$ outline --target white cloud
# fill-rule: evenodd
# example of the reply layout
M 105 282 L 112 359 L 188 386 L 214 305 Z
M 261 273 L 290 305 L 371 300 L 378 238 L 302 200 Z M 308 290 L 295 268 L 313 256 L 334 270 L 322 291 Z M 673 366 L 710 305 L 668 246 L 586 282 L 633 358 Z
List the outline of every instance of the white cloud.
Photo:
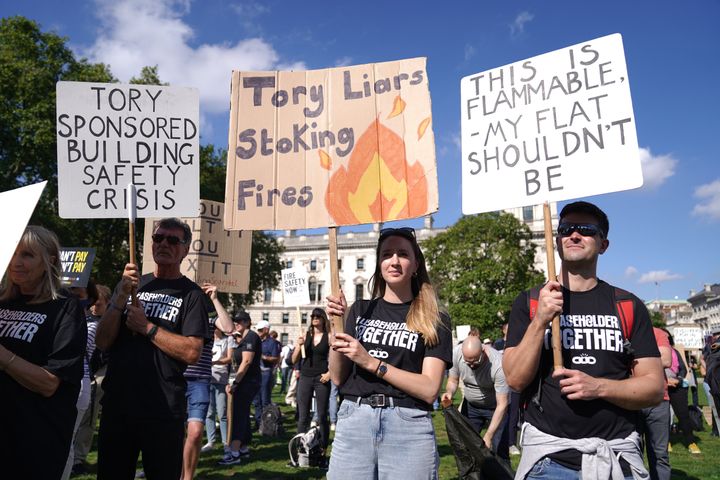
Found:
M 720 178 L 710 183 L 699 186 L 695 189 L 694 196 L 701 199 L 699 203 L 695 205 L 692 211 L 692 215 L 702 216 L 706 216 L 712 219 L 720 220 Z
M 194 30 L 181 18 L 190 12 L 190 0 L 97 0 L 97 15 L 100 22 L 99 35 L 93 45 L 80 53 L 94 62 L 108 63 L 114 75 L 123 82 L 139 74 L 143 66 L 158 65 L 160 78 L 173 85 L 197 87 L 200 92 L 202 110 L 212 113 L 224 112 L 228 109 L 231 70 L 248 70 L 305 69 L 303 62 L 281 62 L 278 54 L 271 45 L 261 38 L 250 38 L 231 43 L 193 45 Z
M 655 189 L 661 186 L 667 179 L 675 174 L 675 168 L 678 162 L 671 154 L 653 156 L 649 148 L 640 148 L 640 157 L 644 181 L 643 188 L 651 189 Z
M 642 274 L 638 282 L 641 283 L 658 283 L 682 278 L 682 275 L 671 273 L 667 270 L 663 270 L 659 271 L 652 271 Z
M 476 53 L 476 49 L 471 45 L 470 44 L 466 44 L 464 48 L 464 57 L 465 61 L 467 61 L 471 59 L 474 55 Z
M 533 20 L 535 15 L 527 11 L 523 11 L 519 13 L 512 23 L 509 25 L 511 34 L 513 36 L 517 36 L 523 33 L 525 28 L 525 24 Z
M 637 275 L 638 271 L 638 269 L 633 266 L 628 266 L 625 271 L 625 276 L 627 277 L 631 277 Z
M 342 67 L 350 65 L 352 65 L 353 59 L 352 61 L 352 57 L 346 56 L 345 56 L 338 59 L 334 62 L 336 67 Z
M 242 26 L 247 33 L 254 33 L 256 34 L 262 32 L 262 28 L 257 18 L 264 14 L 269 13 L 271 9 L 268 7 L 259 3 L 249 1 L 245 1 L 242 3 L 228 5 L 238 16 Z

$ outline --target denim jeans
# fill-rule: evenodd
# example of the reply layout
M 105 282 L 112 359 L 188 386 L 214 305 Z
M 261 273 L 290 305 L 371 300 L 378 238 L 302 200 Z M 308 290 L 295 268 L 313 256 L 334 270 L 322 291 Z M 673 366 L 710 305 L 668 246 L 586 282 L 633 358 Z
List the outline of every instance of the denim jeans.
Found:
M 219 419 L 221 437 L 223 445 L 227 444 L 227 395 L 225 389 L 225 384 L 210 383 L 210 403 L 206 420 L 206 432 L 209 444 L 216 442 L 216 428 L 215 421 L 216 415 Z
M 210 379 L 204 379 L 202 380 L 188 380 L 186 393 L 187 409 L 187 422 L 194 421 L 204 423 L 206 418 L 210 401 Z
M 337 424 L 338 400 L 338 387 L 334 383 L 330 382 L 331 386 L 329 402 L 329 412 L 330 424 Z
M 669 420 L 670 414 L 670 402 L 664 399 L 661 403 L 655 406 L 642 409 L 641 414 L 642 421 L 641 428 L 644 437 L 648 460 L 648 469 L 651 480 L 669 480 L 671 477 L 671 469 L 668 452 L 668 447 L 670 428 Z
M 273 369 L 269 369 L 265 370 L 261 370 L 261 381 L 259 390 L 253 401 L 253 404 L 255 408 L 255 417 L 256 425 L 259 425 L 262 414 L 262 410 L 271 403 L 271 394 L 274 383 Z
M 545 457 L 534 465 L 530 472 L 525 478 L 525 480 L 582 480 L 581 471 L 577 471 L 555 462 L 549 458 Z M 633 480 L 633 476 L 632 475 L 625 477 L 625 480 Z
M 374 408 L 368 405 L 360 405 L 345 399 L 338 410 L 338 419 L 327 478 L 331 480 L 364 480 L 368 479 L 385 480 L 407 479 L 420 480 L 437 480 L 439 459 L 434 430 L 430 413 L 419 409 L 400 407 Z

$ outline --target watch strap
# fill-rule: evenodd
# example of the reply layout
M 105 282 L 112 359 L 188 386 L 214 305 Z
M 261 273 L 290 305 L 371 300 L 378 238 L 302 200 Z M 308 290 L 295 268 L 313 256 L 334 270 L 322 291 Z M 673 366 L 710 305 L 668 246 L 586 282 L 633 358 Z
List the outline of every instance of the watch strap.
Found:
M 158 325 L 153 325 L 147 334 L 147 338 L 152 342 L 157 334 L 159 328 Z

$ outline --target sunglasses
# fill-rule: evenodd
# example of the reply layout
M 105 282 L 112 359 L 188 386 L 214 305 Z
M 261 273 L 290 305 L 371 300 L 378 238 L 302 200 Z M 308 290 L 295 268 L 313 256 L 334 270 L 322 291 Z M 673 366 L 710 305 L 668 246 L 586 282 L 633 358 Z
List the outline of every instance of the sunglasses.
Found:
M 184 244 L 188 243 L 176 236 L 171 235 L 157 234 L 157 233 L 152 235 L 152 242 L 159 244 L 166 240 L 169 245 L 174 246 L 180 244 Z
M 562 223 L 558 226 L 557 231 L 558 235 L 562 237 L 569 237 L 574 232 L 578 232 L 581 236 L 590 237 L 597 235 L 604 238 L 604 233 L 597 225 L 591 224 L 567 223 Z
M 392 235 L 398 235 L 406 238 L 412 240 L 416 239 L 414 228 L 410 227 L 400 227 L 398 228 L 384 228 L 380 230 L 380 238 Z

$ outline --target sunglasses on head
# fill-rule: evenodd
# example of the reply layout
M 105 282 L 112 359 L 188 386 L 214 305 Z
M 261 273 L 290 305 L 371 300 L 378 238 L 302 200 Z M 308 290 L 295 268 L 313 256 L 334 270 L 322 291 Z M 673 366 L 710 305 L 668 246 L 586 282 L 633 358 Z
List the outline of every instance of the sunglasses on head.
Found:
M 384 228 L 380 230 L 380 238 L 382 238 L 391 235 L 397 235 L 402 236 L 406 238 L 414 240 L 415 238 L 415 232 L 414 228 L 410 227 L 401 227 L 397 228 Z
M 184 244 L 188 243 L 176 236 L 171 235 L 157 234 L 157 233 L 152 235 L 153 242 L 159 244 L 163 242 L 163 240 L 167 240 L 167 244 L 174 246 L 180 244 Z
M 591 237 L 597 235 L 604 238 L 604 233 L 597 225 L 591 224 L 569 223 L 561 223 L 558 227 L 557 231 L 558 235 L 562 237 L 566 237 L 571 236 L 573 232 L 577 232 L 581 235 L 587 237 Z

